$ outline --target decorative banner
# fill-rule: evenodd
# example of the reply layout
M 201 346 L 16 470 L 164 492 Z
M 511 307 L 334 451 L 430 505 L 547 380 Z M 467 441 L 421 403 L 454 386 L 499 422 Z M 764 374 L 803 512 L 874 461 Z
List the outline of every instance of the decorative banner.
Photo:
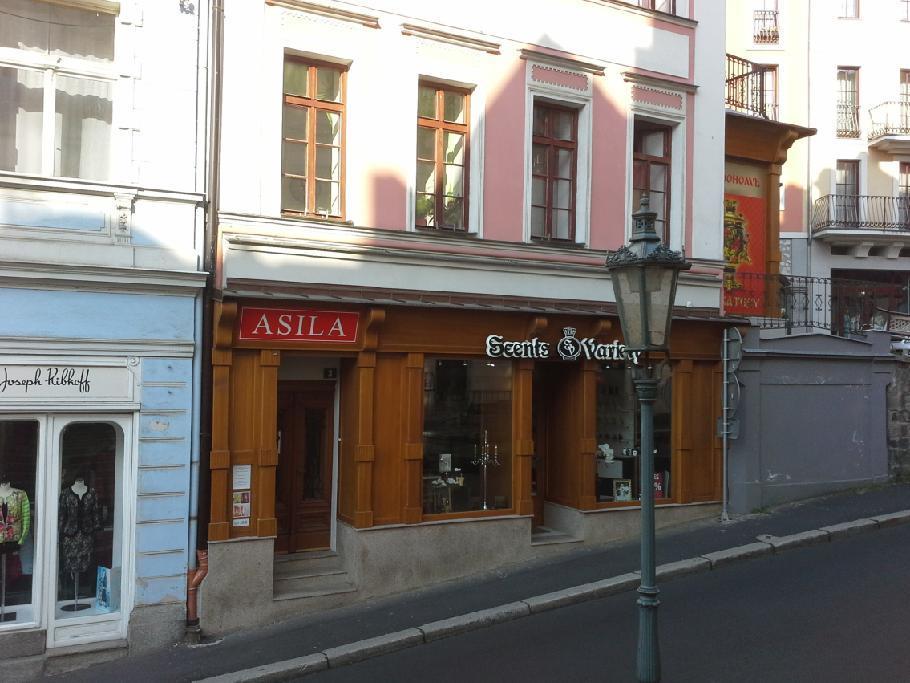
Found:
M 576 360 L 582 357 L 587 360 L 615 361 L 620 360 L 628 360 L 637 365 L 639 361 L 640 352 L 627 352 L 625 345 L 616 340 L 609 344 L 600 343 L 591 338 L 576 339 L 576 328 L 566 327 L 563 331 L 563 337 L 555 346 L 556 354 L 564 360 Z M 546 359 L 551 357 L 551 344 L 535 338 L 530 340 L 514 341 L 505 340 L 501 335 L 489 335 L 486 340 L 486 355 L 493 358 Z
M 732 275 L 724 281 L 724 310 L 729 313 L 751 316 L 759 316 L 765 314 L 765 284 L 764 275 L 767 251 L 766 237 L 767 229 L 766 204 L 767 200 L 765 172 L 763 167 L 727 161 L 725 169 L 724 213 L 724 258 L 728 266 L 734 269 Z
M 283 309 L 242 307 L 239 318 L 239 340 L 244 341 L 266 340 L 271 341 L 304 342 L 356 343 L 360 313 L 347 311 L 332 311 L 308 309 Z
M 80 399 L 88 401 L 98 400 L 111 401 L 133 401 L 132 374 L 128 368 L 111 366 L 57 365 L 29 365 L 9 364 L 0 366 L 0 403 L 6 400 L 21 402 L 44 400 L 65 400 Z

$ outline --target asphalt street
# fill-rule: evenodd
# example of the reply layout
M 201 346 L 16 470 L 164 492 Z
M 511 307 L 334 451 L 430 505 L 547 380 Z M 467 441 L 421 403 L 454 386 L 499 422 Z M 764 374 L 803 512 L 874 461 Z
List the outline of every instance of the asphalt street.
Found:
M 665 683 L 794 682 L 910 682 L 910 651 L 905 638 L 910 628 L 910 525 L 904 525 L 732 564 L 706 573 L 679 578 L 661 586 L 660 631 L 663 670 Z M 618 681 L 634 681 L 637 615 L 634 593 L 626 593 L 521 619 L 337 669 L 305 677 L 306 683 L 445 681 Z

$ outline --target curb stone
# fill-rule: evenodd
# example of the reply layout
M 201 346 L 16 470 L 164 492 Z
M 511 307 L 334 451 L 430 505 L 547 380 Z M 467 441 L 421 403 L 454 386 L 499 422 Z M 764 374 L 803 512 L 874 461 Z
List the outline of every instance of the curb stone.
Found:
M 874 520 L 866 518 L 823 527 L 819 530 L 827 532 L 833 537 L 842 536 L 846 536 L 858 533 L 870 528 L 879 528 Z
M 462 633 L 526 616 L 532 611 L 526 601 L 520 601 L 428 623 L 417 627 L 418 630 L 422 632 L 423 640 L 429 642 Z
M 204 679 L 198 683 L 240 683 L 288 680 L 330 668 L 335 668 L 417 645 L 591 599 L 605 597 L 633 588 L 640 580 L 640 572 L 636 571 L 613 577 L 446 619 L 428 623 L 418 627 L 338 646 L 312 655 L 268 664 Z M 679 576 L 707 571 L 734 561 L 768 554 L 790 548 L 819 543 L 876 529 L 910 522 L 910 509 L 777 537 L 767 534 L 756 536 L 756 542 L 657 566 L 657 577 L 666 580 Z
M 771 553 L 772 547 L 769 543 L 763 542 L 757 542 L 701 555 L 710 562 L 712 569 L 727 563 L 739 560 Z

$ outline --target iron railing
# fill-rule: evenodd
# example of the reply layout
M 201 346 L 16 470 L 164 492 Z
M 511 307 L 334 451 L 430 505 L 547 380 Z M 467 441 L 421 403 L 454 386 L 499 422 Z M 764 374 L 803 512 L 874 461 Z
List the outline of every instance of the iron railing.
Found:
M 882 103 L 869 110 L 870 121 L 869 140 L 891 135 L 904 136 L 910 135 L 910 98 L 898 101 L 891 101 Z
M 811 220 L 811 229 L 813 234 L 823 230 L 837 229 L 846 230 L 866 230 L 876 232 L 910 232 L 910 196 L 888 196 L 838 195 L 834 194 L 821 197 L 814 202 Z
M 766 96 L 766 78 L 773 78 L 772 68 L 729 54 L 726 54 L 726 84 L 725 105 L 732 110 L 757 116 L 768 119 L 776 119 L 777 111 L 776 103 Z
M 746 301 L 761 303 L 755 311 L 739 312 L 728 303 L 728 313 L 745 315 L 761 328 L 785 330 L 787 334 L 823 330 L 839 336 L 859 335 L 871 329 L 880 328 L 881 310 L 905 310 L 907 306 L 907 289 L 899 285 L 869 281 L 755 273 L 731 273 L 725 278 L 725 302 Z
M 848 138 L 856 138 L 860 136 L 859 115 L 859 106 L 851 103 L 841 103 L 837 103 L 837 110 L 836 133 L 837 137 Z
M 753 41 L 757 44 L 775 44 L 779 43 L 778 10 L 753 10 Z

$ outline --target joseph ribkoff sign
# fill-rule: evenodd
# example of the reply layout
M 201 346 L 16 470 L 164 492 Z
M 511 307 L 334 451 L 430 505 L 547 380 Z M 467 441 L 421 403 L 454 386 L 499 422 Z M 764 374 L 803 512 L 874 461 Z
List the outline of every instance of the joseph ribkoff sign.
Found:
M 21 401 L 59 399 L 131 400 L 131 372 L 125 367 L 71 365 L 12 365 L 0 365 L 0 402 L 11 400 Z

